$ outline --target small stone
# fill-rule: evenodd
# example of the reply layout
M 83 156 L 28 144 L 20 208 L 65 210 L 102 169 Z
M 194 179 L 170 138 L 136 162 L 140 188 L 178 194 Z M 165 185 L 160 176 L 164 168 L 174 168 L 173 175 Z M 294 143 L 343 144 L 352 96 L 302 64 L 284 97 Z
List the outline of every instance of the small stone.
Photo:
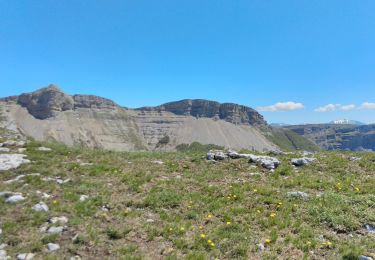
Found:
M 303 158 L 292 159 L 291 162 L 294 166 L 299 167 L 309 165 L 317 160 L 316 159 L 316 158 L 303 157 Z
M 152 219 L 147 219 L 146 222 L 149 223 L 153 223 L 156 222 Z
M 152 161 L 152 163 L 162 165 L 165 163 L 162 161 L 154 160 L 156 161 Z
M 21 253 L 23 254 L 18 254 L 17 256 L 17 260 L 31 260 L 33 259 L 35 255 L 31 253 Z
M 90 198 L 88 197 L 90 196 L 85 195 L 81 195 L 79 199 L 81 202 L 85 201 Z
M 359 260 L 373 260 L 373 258 L 368 256 L 361 255 L 359 258 Z
M 64 227 L 60 226 L 58 227 L 50 227 L 47 231 L 48 233 L 53 234 L 58 234 L 63 232 L 64 231 Z
M 0 249 L 0 260 L 3 260 L 8 259 L 7 253 L 6 250 Z
M 18 168 L 21 164 L 30 163 L 30 161 L 23 158 L 27 156 L 23 154 L 0 154 L 0 171 L 4 171 L 12 169 Z
M 287 195 L 289 197 L 293 197 L 306 199 L 310 196 L 307 193 L 299 191 L 294 191 L 296 192 L 288 192 Z
M 8 245 L 4 243 L 2 244 L 0 244 L 0 250 L 4 250 Z
M 79 260 L 83 259 L 79 256 L 74 256 L 69 259 L 71 260 Z
M 265 247 L 263 243 L 260 243 L 258 246 L 258 250 L 261 252 L 263 252 L 265 249 Z
M 52 243 L 48 243 L 47 246 L 49 251 L 51 252 L 56 251 L 60 249 L 60 246 L 57 244 Z
M 26 199 L 21 195 L 14 195 L 12 196 L 7 199 L 6 198 L 6 203 L 14 204 L 22 201 Z
M 36 150 L 41 151 L 43 151 L 48 152 L 53 150 L 50 148 L 44 147 L 40 147 Z
M 375 233 L 375 227 L 369 224 L 368 224 L 366 225 L 365 226 L 366 230 L 370 233 Z
M 32 207 L 33 210 L 37 212 L 48 212 L 49 210 L 48 206 L 43 202 L 41 202 L 37 204 Z
M 24 148 L 18 148 L 17 152 L 18 150 L 18 153 L 22 153 L 26 151 L 28 149 Z
M 54 217 L 49 220 L 49 223 L 53 224 L 60 223 L 60 224 L 64 224 L 68 223 L 68 218 L 64 216 L 60 216 L 62 217 Z
M 6 153 L 10 152 L 10 149 L 9 148 L 1 147 L 0 148 L 0 152 Z

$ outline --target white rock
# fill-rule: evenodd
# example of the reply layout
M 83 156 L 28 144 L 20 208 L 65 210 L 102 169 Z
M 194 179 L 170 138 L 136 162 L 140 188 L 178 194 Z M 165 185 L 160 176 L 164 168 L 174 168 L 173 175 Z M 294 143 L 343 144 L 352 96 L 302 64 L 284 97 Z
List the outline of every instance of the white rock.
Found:
M 295 166 L 299 167 L 302 166 L 309 165 L 317 160 L 315 159 L 317 158 L 312 158 L 305 157 L 301 158 L 296 158 L 291 160 L 291 163 Z
M 366 230 L 370 233 L 375 233 L 375 227 L 369 224 L 368 224 L 366 225 L 365 226 Z
M 21 253 L 23 254 L 18 254 L 16 258 L 18 259 L 16 260 L 32 260 L 35 256 L 35 254 L 29 253 Z
M 57 244 L 52 243 L 48 243 L 47 246 L 49 251 L 51 252 L 56 251 L 60 249 L 60 246 Z
M 48 152 L 53 150 L 50 148 L 44 147 L 40 147 L 36 150 L 41 151 L 43 151 Z
M 23 154 L 0 154 L 0 171 L 3 171 L 12 169 L 17 168 L 22 164 L 26 163 L 30 163 L 30 161 L 23 158 L 27 156 Z
M 287 195 L 289 197 L 296 197 L 306 199 L 310 196 L 307 193 L 299 191 L 294 191 L 296 192 L 288 192 Z
M 79 260 L 83 259 L 79 256 L 73 256 L 75 257 L 71 257 L 70 260 Z
M 373 258 L 368 256 L 361 255 L 359 258 L 359 260 L 373 260 Z
M 21 195 L 17 194 L 18 195 L 14 195 L 10 197 L 7 200 L 6 198 L 6 203 L 8 203 L 12 204 L 20 202 L 26 199 Z
M 6 250 L 0 249 L 0 260 L 3 260 L 8 259 L 7 253 Z
M 148 219 L 147 218 L 146 223 L 153 223 L 156 222 L 152 219 Z
M 263 243 L 260 243 L 258 246 L 258 250 L 261 252 L 263 252 L 265 249 L 265 247 Z
M 22 153 L 26 151 L 28 149 L 24 148 L 18 148 L 17 152 L 18 150 L 18 153 Z
M 3 143 L 3 145 L 4 147 L 11 146 L 23 147 L 25 144 L 25 142 L 23 141 L 17 141 L 9 140 Z
M 10 152 L 10 149 L 9 148 L 1 147 L 0 148 L 0 152 L 6 153 Z
M 43 202 L 39 202 L 39 203 L 33 206 L 32 209 L 37 212 L 48 212 L 49 210 L 48 206 Z
M 36 173 L 32 174 L 24 174 L 20 175 L 15 178 L 4 182 L 4 183 L 9 184 L 15 182 L 22 181 L 22 179 L 28 176 L 40 176 L 40 174 L 39 173 Z
M 154 160 L 156 161 L 152 161 L 152 163 L 162 165 L 165 163 L 162 161 Z
M 269 170 L 272 170 L 276 168 L 280 165 L 280 161 L 276 158 L 268 156 L 261 156 L 251 155 L 250 158 L 249 162 L 252 163 L 258 163 L 262 165 L 262 167 L 263 167 Z
M 81 202 L 85 201 L 90 198 L 88 197 L 90 196 L 85 195 L 81 195 L 79 199 Z
M 58 227 L 52 227 L 48 228 L 47 232 L 51 234 L 58 234 L 63 232 L 64 231 L 64 227 L 60 226 Z
M 4 250 L 8 245 L 4 243 L 2 244 L 0 244 L 0 250 Z
M 57 223 L 64 224 L 68 223 L 68 218 L 64 216 L 60 216 L 62 217 L 54 217 L 49 220 L 50 223 L 55 224 Z

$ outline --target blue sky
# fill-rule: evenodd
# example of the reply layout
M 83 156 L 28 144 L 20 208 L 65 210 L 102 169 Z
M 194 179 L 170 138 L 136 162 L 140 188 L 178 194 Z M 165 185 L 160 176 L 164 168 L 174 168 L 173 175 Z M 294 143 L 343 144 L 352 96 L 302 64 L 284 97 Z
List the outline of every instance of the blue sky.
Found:
M 54 82 L 69 93 L 94 94 L 110 98 L 122 105 L 132 107 L 155 105 L 169 101 L 187 98 L 199 98 L 238 103 L 261 109 L 268 122 L 302 123 L 309 122 L 324 122 L 340 118 L 346 118 L 375 123 L 375 0 L 352 1 L 342 0 L 209 0 L 203 1 L 149 0 L 119 1 L 71 0 L 57 1 L 53 0 L 23 1 L 0 0 L 0 97 L 31 91 Z

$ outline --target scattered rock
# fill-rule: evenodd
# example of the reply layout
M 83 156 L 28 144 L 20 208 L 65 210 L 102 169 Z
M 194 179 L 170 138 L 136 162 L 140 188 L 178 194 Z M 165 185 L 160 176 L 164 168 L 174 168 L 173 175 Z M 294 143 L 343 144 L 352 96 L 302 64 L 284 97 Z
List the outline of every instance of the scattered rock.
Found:
M 349 157 L 348 160 L 353 161 L 360 161 L 362 158 L 351 156 L 353 157 Z
M 101 208 L 102 211 L 109 212 L 111 208 L 110 207 L 109 205 L 103 205 Z
M 365 226 L 366 230 L 370 233 L 375 233 L 375 227 L 372 225 L 368 224 L 366 225 Z
M 49 251 L 51 252 L 56 251 L 60 249 L 60 246 L 57 244 L 52 243 L 48 243 L 47 246 Z
M 40 176 L 40 174 L 38 173 L 34 173 L 36 174 L 24 174 L 20 175 L 13 179 L 6 181 L 4 181 L 4 183 L 9 184 L 15 182 L 22 181 L 22 179 L 28 176 Z
M 21 253 L 23 254 L 19 254 L 16 256 L 17 260 L 32 260 L 35 256 L 35 254 L 31 253 Z
M 83 259 L 79 256 L 74 256 L 69 259 L 71 260 L 79 260 Z
M 250 159 L 249 162 L 252 163 L 259 163 L 263 167 L 269 170 L 271 170 L 275 169 L 280 165 L 280 161 L 276 158 L 268 156 L 262 156 L 250 155 Z
M 53 150 L 50 148 L 44 147 L 40 147 L 36 150 L 41 151 L 49 152 Z
M 4 171 L 12 169 L 17 168 L 22 164 L 26 163 L 30 163 L 30 161 L 23 158 L 27 156 L 23 154 L 0 154 L 0 171 Z
M 68 218 L 64 216 L 60 216 L 62 217 L 54 217 L 49 220 L 49 223 L 53 224 L 60 223 L 60 224 L 64 224 L 68 223 Z
M 16 195 L 10 196 L 10 197 L 6 199 L 6 203 L 14 204 L 25 200 L 25 199 L 22 195 L 18 194 Z
M 60 226 L 56 227 L 52 227 L 48 228 L 47 232 L 51 234 L 58 234 L 63 232 L 64 231 L 64 227 Z
M 309 165 L 315 161 L 316 161 L 316 158 L 302 157 L 304 158 L 296 158 L 291 160 L 291 163 L 295 166 L 299 167 Z
M 18 148 L 17 152 L 18 150 L 18 153 L 22 153 L 26 151 L 28 149 L 24 148 Z
M 156 161 L 152 161 L 152 163 L 162 165 L 165 163 L 162 161 L 154 160 Z
M 6 250 L 0 249 L 0 260 L 10 259 L 9 255 L 8 257 L 7 254 Z
M 2 144 L 3 147 L 8 147 L 12 146 L 21 147 L 25 146 L 26 143 L 23 141 L 17 141 L 10 140 L 6 141 L 3 143 Z
M 295 191 L 297 192 L 288 192 L 287 195 L 289 197 L 301 198 L 305 199 L 309 198 L 309 195 L 307 193 L 299 191 Z
M 10 149 L 9 148 L 1 147 L 0 148 L 0 152 L 6 153 L 10 152 Z
M 85 201 L 90 198 L 88 197 L 90 196 L 85 195 L 81 195 L 79 199 L 81 202 Z
M 64 184 L 71 181 L 71 179 L 67 179 L 63 180 L 62 177 L 58 176 L 59 177 L 46 177 L 41 180 L 46 181 L 53 181 L 57 183 L 58 184 Z
M 153 223 L 156 222 L 152 219 L 148 219 L 147 218 L 146 223 Z
M 359 258 L 359 260 L 373 260 L 373 258 L 368 256 L 361 255 Z
M 33 206 L 32 209 L 37 212 L 48 212 L 49 210 L 48 206 L 43 202 L 39 202 L 39 203 Z
M 258 246 L 258 250 L 261 252 L 263 252 L 265 249 L 265 247 L 263 243 L 260 243 Z
M 16 193 L 7 191 L 2 191 L 4 192 L 0 192 L 0 198 L 4 198 L 6 199 L 14 195 L 16 195 L 20 193 Z
M 4 243 L 2 244 L 0 244 L 0 250 L 4 250 L 8 245 Z

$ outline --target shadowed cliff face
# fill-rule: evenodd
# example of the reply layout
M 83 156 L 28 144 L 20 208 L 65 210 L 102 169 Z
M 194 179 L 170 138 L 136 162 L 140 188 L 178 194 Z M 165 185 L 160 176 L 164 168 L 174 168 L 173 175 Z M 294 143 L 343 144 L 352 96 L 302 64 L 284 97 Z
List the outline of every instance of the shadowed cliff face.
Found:
M 31 115 L 38 119 L 45 119 L 57 116 L 59 112 L 74 110 L 78 108 L 84 108 L 113 109 L 117 107 L 117 106 L 113 101 L 103 98 L 91 95 L 79 95 L 71 96 L 65 93 L 58 87 L 52 84 L 48 86 L 31 93 L 24 93 L 17 97 L 8 98 L 8 100 L 12 100 L 16 102 L 20 105 L 28 110 Z
M 220 119 L 234 124 L 249 125 L 262 126 L 266 126 L 267 124 L 262 115 L 252 108 L 236 104 L 229 103 L 225 103 L 221 104 L 217 102 L 199 99 L 193 100 L 188 99 L 179 101 L 167 103 L 156 107 L 143 107 L 136 110 L 155 111 L 165 111 L 173 113 L 177 115 L 181 115 L 197 117 L 205 117 L 215 119 Z

